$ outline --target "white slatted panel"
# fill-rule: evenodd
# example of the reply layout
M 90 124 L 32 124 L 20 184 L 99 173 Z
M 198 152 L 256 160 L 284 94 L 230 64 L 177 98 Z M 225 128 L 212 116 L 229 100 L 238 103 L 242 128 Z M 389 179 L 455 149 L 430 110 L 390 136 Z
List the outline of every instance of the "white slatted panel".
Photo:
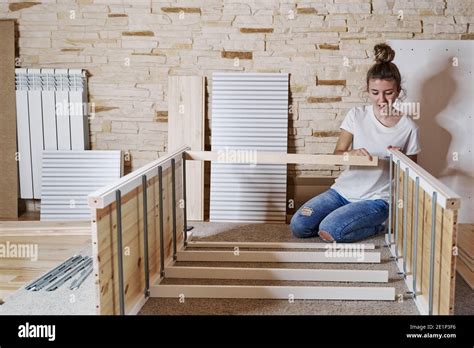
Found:
M 212 88 L 212 151 L 226 151 L 229 157 L 252 155 L 238 150 L 251 150 L 287 152 L 288 112 L 288 74 L 256 73 L 214 73 Z M 227 164 L 212 162 L 211 170 L 210 221 L 273 222 L 286 223 L 286 191 L 287 165 L 267 165 Z
M 85 71 L 80 69 L 16 69 L 17 123 L 17 132 L 19 157 L 20 195 L 23 199 L 41 198 L 41 156 L 43 150 L 85 150 L 89 148 L 89 136 L 87 104 L 87 84 Z
M 90 211 L 87 201 L 88 194 L 111 183 L 121 177 L 122 170 L 121 151 L 43 151 L 42 170 L 41 220 L 90 220 Z
M 17 121 L 17 137 L 19 157 L 20 196 L 21 198 L 28 199 L 33 199 L 33 181 L 30 140 L 30 133 L 28 93 L 28 80 L 26 74 L 26 69 L 16 69 L 16 99 Z

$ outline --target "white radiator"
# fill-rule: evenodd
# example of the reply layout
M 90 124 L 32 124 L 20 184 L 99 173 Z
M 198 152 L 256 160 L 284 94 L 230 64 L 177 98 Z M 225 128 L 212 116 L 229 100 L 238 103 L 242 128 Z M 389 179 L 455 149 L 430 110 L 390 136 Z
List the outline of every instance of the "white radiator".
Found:
M 230 159 L 234 158 L 240 161 L 252 160 L 252 150 L 280 152 L 287 153 L 288 139 L 288 74 L 270 73 L 214 73 L 212 81 L 212 150 Z M 261 222 L 286 223 L 286 199 L 287 165 L 269 165 L 229 164 L 212 162 L 211 170 L 210 221 Z
M 20 198 L 27 199 L 41 199 L 41 160 L 43 150 L 82 150 L 89 149 L 89 140 L 86 72 L 80 69 L 16 69 L 16 89 L 17 129 L 19 160 Z
M 41 220 L 90 220 L 90 209 L 87 202 L 87 197 L 90 193 L 115 181 L 120 178 L 123 171 L 121 151 L 43 151 L 42 174 Z

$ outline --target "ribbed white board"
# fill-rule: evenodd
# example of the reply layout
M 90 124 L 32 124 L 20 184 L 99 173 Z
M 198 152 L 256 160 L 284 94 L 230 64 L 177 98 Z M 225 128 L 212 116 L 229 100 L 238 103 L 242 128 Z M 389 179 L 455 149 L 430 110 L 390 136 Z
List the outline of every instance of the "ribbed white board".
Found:
M 88 194 L 120 178 L 122 172 L 121 151 L 43 151 L 42 170 L 41 220 L 90 220 L 90 209 L 87 202 Z
M 86 74 L 84 70 L 78 69 L 16 69 L 17 123 L 17 131 L 19 158 L 20 198 L 29 199 L 41 197 L 41 157 L 43 150 L 85 150 L 89 148 L 89 139 Z
M 256 150 L 262 151 L 287 152 L 288 112 L 288 74 L 256 73 L 214 73 L 212 88 L 212 150 L 219 152 L 227 158 L 243 162 L 252 162 Z M 287 165 L 257 165 L 245 163 L 231 164 L 212 162 L 211 170 L 210 221 L 269 222 L 286 223 L 286 191 Z

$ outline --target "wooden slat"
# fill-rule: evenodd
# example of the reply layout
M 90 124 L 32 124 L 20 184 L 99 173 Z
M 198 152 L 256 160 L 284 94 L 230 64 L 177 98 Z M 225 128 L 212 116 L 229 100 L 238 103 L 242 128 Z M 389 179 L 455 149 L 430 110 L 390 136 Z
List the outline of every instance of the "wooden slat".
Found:
M 255 156 L 250 161 L 246 158 L 239 158 L 225 155 L 216 151 L 186 151 L 186 157 L 188 160 L 199 161 L 210 161 L 220 163 L 241 163 L 264 164 L 287 164 L 291 163 L 295 164 L 350 165 L 377 166 L 378 162 L 378 157 L 373 157 L 372 161 L 368 160 L 366 156 L 350 156 L 346 157 L 342 155 L 318 155 L 294 154 L 275 152 L 255 151 Z
M 204 150 L 204 138 L 205 130 L 204 126 L 205 118 L 205 78 L 202 76 L 169 76 L 168 83 L 168 151 L 170 153 L 175 151 L 186 144 L 193 150 L 199 151 Z M 186 174 L 187 186 L 193 189 L 187 190 L 187 215 L 189 220 L 203 221 L 204 217 L 204 163 L 196 162 L 188 162 L 186 168 L 187 176 Z
M 457 271 L 470 287 L 473 291 L 474 289 L 474 272 L 471 272 L 467 267 L 464 262 L 460 259 L 458 259 L 457 262 Z
M 425 204 L 426 198 L 424 190 L 419 186 L 419 192 L 418 197 L 419 201 L 418 206 L 418 218 L 417 241 L 417 261 L 416 259 L 417 265 L 417 277 L 416 282 L 417 292 L 421 293 L 423 290 L 422 284 L 423 274 L 423 254 L 424 250 L 425 238 L 426 234 L 424 233 L 425 229 L 424 221 L 425 222 L 424 216 Z
M 18 163 L 16 159 L 17 146 L 16 131 L 16 112 L 15 107 L 16 103 L 15 86 L 15 22 L 12 20 L 5 21 L 1 20 L 0 25 L 0 93 L 2 104 L 0 111 L 0 122 L 1 126 L 0 139 L 0 155 L 2 159 L 2 166 L 0 178 L 0 218 L 7 218 L 16 219 L 18 216 Z
M 440 292 L 442 296 L 440 304 L 440 314 L 454 314 L 455 288 L 456 278 L 455 280 L 456 272 L 456 266 L 457 258 L 452 249 L 457 245 L 457 232 L 458 228 L 457 219 L 458 211 L 454 210 L 444 210 L 442 231 L 443 237 L 442 252 L 441 281 Z
M 180 278 L 203 279 L 247 279 L 270 280 L 289 280 L 310 281 L 365 282 L 388 282 L 388 271 L 364 270 L 321 269 L 296 269 L 274 268 L 248 268 L 226 267 L 192 267 L 172 266 L 165 269 L 165 274 L 166 278 Z
M 188 242 L 188 247 L 213 248 L 238 248 L 277 249 L 327 249 L 331 248 L 358 249 L 371 250 L 375 249 L 375 245 L 371 243 L 360 244 L 356 243 L 318 243 L 296 242 L 241 242 L 223 241 L 225 242 L 215 241 L 203 241 L 195 240 Z
M 308 262 L 335 263 L 380 263 L 380 252 L 364 252 L 360 254 L 353 253 L 349 250 L 347 255 L 338 255 L 338 251 L 334 251 L 331 255 L 327 252 L 317 252 L 313 251 L 309 252 L 261 251 L 240 251 L 236 253 L 233 251 L 178 251 L 177 256 L 177 261 L 198 261 L 221 262 Z
M 183 296 L 186 298 L 232 298 L 275 299 L 284 299 L 288 300 L 290 297 L 296 300 L 301 299 L 351 300 L 378 300 L 393 301 L 395 298 L 395 288 L 385 287 L 328 287 L 306 286 L 249 286 L 227 285 L 163 285 L 162 284 L 151 287 L 151 297 L 179 298 Z

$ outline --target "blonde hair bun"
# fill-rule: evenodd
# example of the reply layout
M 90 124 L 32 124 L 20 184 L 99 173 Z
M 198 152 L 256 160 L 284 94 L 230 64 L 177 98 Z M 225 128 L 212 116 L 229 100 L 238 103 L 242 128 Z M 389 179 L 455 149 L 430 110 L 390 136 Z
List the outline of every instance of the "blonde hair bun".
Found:
M 376 63 L 386 63 L 390 62 L 394 59 L 395 55 L 395 52 L 389 45 L 381 43 L 374 46 L 374 55 Z

